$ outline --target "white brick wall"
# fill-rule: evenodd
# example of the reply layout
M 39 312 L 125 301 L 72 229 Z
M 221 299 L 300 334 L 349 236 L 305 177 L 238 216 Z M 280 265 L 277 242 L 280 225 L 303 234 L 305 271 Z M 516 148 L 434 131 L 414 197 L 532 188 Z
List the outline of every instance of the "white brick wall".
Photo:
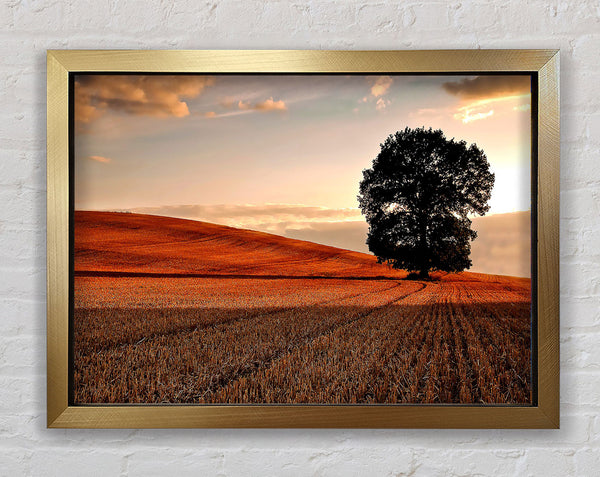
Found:
M 600 62 L 600 5 L 597 0 L 557 1 L 538 0 L 472 1 L 271 0 L 95 1 L 3 0 L 0 9 L 0 476 L 28 475 L 124 475 L 411 475 L 415 476 L 526 475 L 600 475 L 600 223 Z M 46 430 L 45 419 L 45 50 L 53 48 L 179 48 L 183 49 L 262 48 L 299 49 L 560 48 L 562 93 L 561 238 L 561 429 L 544 431 L 324 430 Z

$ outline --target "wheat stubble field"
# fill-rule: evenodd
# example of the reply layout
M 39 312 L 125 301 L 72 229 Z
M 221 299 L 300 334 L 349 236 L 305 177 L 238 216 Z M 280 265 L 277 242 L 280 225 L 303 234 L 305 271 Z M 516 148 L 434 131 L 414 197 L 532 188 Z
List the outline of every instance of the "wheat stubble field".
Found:
M 388 268 L 369 255 L 263 233 L 186 220 L 135 214 L 75 211 L 75 260 L 73 336 L 73 386 L 75 403 L 520 403 L 531 403 L 530 279 L 471 273 L 435 274 L 432 281 L 406 280 L 406 273 Z

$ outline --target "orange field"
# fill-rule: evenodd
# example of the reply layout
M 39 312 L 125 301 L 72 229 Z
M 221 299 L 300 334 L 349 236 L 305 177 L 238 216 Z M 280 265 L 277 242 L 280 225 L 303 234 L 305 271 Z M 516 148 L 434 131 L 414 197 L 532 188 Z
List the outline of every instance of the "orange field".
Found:
M 406 280 L 406 273 L 387 268 L 368 255 L 267 234 L 193 221 L 142 215 L 77 211 L 75 215 L 75 300 L 73 350 L 74 401 L 80 403 L 531 403 L 530 279 L 473 274 L 433 274 L 433 281 Z

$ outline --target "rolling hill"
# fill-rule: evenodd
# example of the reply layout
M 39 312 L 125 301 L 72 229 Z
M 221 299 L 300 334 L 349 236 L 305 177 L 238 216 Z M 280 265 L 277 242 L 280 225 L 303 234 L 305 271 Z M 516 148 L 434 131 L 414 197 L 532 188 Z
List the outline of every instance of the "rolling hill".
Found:
M 266 276 L 380 277 L 403 278 L 407 273 L 378 264 L 374 256 L 280 236 L 197 221 L 128 213 L 75 211 L 75 270 L 78 275 L 105 272 L 159 274 L 255 275 Z
M 341 278 L 349 279 L 378 278 L 398 279 L 407 277 L 407 271 L 393 269 L 385 264 L 379 264 L 373 255 L 271 234 L 193 220 L 141 214 L 114 212 L 75 211 L 74 249 L 75 253 L 75 273 L 79 276 L 233 276 Z M 434 271 L 431 277 L 454 281 L 459 280 L 510 281 L 511 285 L 518 283 L 529 288 L 530 279 L 466 272 L 450 275 Z

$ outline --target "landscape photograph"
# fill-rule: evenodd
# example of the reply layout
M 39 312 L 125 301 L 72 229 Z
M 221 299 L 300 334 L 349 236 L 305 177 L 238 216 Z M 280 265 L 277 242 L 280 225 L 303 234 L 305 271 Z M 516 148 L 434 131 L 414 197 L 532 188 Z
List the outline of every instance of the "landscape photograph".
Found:
M 85 74 L 73 75 L 72 231 L 70 389 L 72 404 L 373 404 L 534 405 L 532 285 L 532 88 L 530 75 L 211 74 Z

